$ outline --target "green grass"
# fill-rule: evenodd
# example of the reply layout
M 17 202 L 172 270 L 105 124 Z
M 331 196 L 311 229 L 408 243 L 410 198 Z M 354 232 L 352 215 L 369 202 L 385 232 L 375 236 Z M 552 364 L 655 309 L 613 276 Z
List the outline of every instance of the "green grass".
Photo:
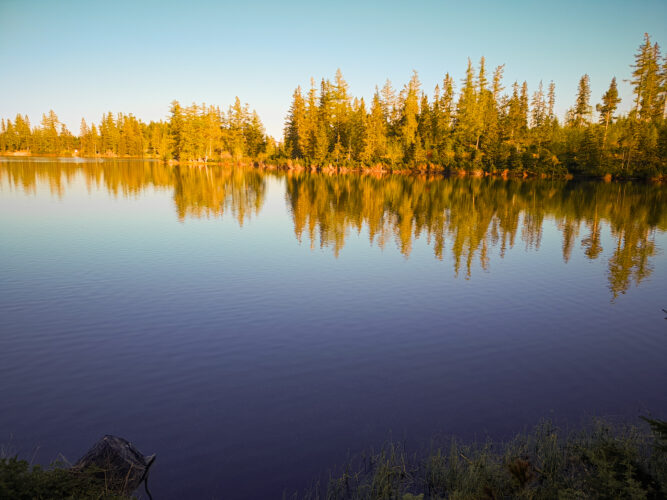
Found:
M 110 490 L 104 480 L 104 475 L 100 476 L 99 472 L 91 469 L 81 472 L 69 470 L 63 463 L 56 463 L 47 469 L 45 469 L 38 465 L 31 465 L 25 460 L 13 457 L 9 458 L 0 458 L 0 499 L 27 500 L 66 499 L 126 500 L 130 497 L 121 496 Z
M 292 497 L 310 500 L 347 500 L 394 499 L 403 500 L 450 499 L 454 500 L 539 499 L 662 499 L 667 498 L 667 423 L 655 420 L 648 421 L 650 425 L 620 426 L 596 419 L 586 429 L 573 433 L 566 433 L 547 420 L 530 432 L 519 435 L 509 442 L 501 443 L 488 442 L 464 445 L 454 439 L 445 446 L 434 446 L 425 453 L 409 453 L 404 446 L 390 443 L 377 452 L 371 451 L 353 460 L 305 493 Z
M 389 443 L 378 451 L 370 451 L 350 461 L 342 468 L 306 492 L 292 496 L 306 500 L 378 500 L 382 499 L 413 500 L 442 499 L 460 500 L 539 499 L 573 500 L 578 499 L 667 499 L 667 422 L 645 418 L 640 424 L 619 426 L 597 419 L 584 429 L 576 432 L 564 432 L 548 420 L 505 443 L 488 442 L 465 444 L 453 439 L 444 446 L 432 446 L 425 452 L 408 452 L 403 444 Z M 15 457 L 0 459 L 0 498 L 23 499 L 128 499 L 111 491 L 99 471 L 75 472 L 58 463 L 46 469 Z

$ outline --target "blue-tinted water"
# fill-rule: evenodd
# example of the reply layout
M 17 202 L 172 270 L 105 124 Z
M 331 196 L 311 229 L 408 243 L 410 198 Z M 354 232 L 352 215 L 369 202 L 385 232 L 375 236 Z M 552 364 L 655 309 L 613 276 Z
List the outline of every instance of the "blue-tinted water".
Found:
M 46 464 L 62 453 L 73 462 L 107 432 L 132 440 L 141 451 L 159 455 L 150 477 L 154 498 L 276 498 L 305 487 L 322 471 L 391 436 L 419 443 L 438 433 L 504 438 L 548 416 L 574 425 L 587 415 L 610 415 L 633 419 L 648 412 L 665 417 L 667 368 L 667 257 L 666 187 L 651 185 L 384 176 L 289 174 L 228 167 L 167 167 L 157 163 L 2 159 L 0 167 L 0 442 L 7 449 Z

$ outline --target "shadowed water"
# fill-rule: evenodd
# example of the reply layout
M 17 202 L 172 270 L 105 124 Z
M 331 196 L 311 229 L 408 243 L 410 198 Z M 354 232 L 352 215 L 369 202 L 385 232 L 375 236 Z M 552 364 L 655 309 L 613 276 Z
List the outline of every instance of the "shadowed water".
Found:
M 660 185 L 566 181 L 283 173 L 236 167 L 168 167 L 156 162 L 0 159 L 0 444 L 45 464 L 61 453 L 73 461 L 103 434 L 112 433 L 131 439 L 144 453 L 158 453 L 150 485 L 156 498 L 275 498 L 304 487 L 323 470 L 391 436 L 420 443 L 437 433 L 504 438 L 547 415 L 574 426 L 589 413 L 633 418 L 648 411 L 666 415 L 667 327 L 661 308 L 667 308 L 667 189 Z

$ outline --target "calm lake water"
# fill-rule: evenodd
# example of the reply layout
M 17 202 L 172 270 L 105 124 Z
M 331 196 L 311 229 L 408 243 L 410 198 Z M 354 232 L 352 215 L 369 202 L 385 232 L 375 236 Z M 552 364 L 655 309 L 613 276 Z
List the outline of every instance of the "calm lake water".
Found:
M 292 174 L 227 167 L 167 167 L 157 162 L 0 159 L 0 443 L 6 449 L 47 464 L 61 453 L 73 462 L 105 433 L 124 436 L 145 453 L 158 453 L 149 484 L 155 498 L 276 498 L 307 486 L 320 472 L 391 437 L 419 444 L 436 434 L 505 438 L 548 416 L 572 426 L 591 414 L 630 419 L 649 412 L 665 418 L 667 410 L 667 323 L 662 309 L 667 307 L 667 187 L 645 184 L 395 176 Z

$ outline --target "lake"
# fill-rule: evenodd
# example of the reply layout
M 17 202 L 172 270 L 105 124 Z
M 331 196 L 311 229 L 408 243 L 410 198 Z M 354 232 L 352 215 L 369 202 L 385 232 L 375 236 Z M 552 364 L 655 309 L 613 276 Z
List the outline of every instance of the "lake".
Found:
M 504 439 L 547 418 L 575 428 L 590 414 L 637 421 L 640 414 L 665 417 L 667 374 L 667 216 L 667 187 L 655 184 L 397 175 L 326 174 L 270 171 L 235 166 L 171 166 L 144 161 L 3 158 L 0 165 L 0 443 L 4 450 L 47 464 L 62 454 L 73 462 L 105 433 L 129 438 L 144 454 L 158 453 L 149 484 L 154 498 L 273 498 L 305 488 L 322 472 L 390 438 L 420 445 L 435 435 Z

